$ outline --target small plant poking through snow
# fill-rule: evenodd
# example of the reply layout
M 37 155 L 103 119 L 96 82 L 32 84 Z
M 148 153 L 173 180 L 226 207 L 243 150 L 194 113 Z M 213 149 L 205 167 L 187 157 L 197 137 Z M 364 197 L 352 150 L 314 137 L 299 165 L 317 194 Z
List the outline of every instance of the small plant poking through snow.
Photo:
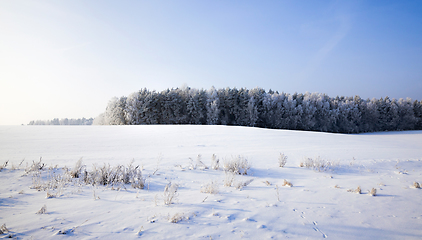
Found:
M 223 165 L 224 171 L 229 172 L 240 175 L 247 175 L 247 172 L 250 168 L 250 164 L 249 166 L 248 160 L 241 156 L 238 156 L 233 158 L 229 161 L 224 161 Z
M 206 184 L 201 187 L 201 192 L 203 193 L 216 194 L 219 192 L 218 183 L 216 181 L 212 181 Z
M 420 188 L 420 183 L 416 182 L 414 182 L 413 185 L 414 188 L 420 189 L 421 187 Z
M 9 231 L 6 226 L 6 224 L 2 224 L 4 225 L 1 225 L 0 230 L 0 234 L 3 234 L 9 232 Z
M 178 185 L 170 182 L 165 186 L 163 194 L 164 205 L 169 205 L 173 203 L 173 202 L 177 197 Z
M 36 214 L 46 214 L 47 210 L 47 208 L 45 204 Z
M 4 164 L 0 166 L 0 171 L 6 168 L 9 162 L 10 161 L 6 161 L 5 163 L 4 161 Z
M 284 167 L 287 162 L 287 157 L 284 153 L 280 153 L 280 155 L 278 159 L 279 165 L 279 167 Z
M 374 188 L 372 188 L 370 192 L 371 197 L 372 196 L 376 196 L 377 190 Z
M 282 186 L 293 187 L 293 185 L 290 181 L 289 183 L 285 178 Z

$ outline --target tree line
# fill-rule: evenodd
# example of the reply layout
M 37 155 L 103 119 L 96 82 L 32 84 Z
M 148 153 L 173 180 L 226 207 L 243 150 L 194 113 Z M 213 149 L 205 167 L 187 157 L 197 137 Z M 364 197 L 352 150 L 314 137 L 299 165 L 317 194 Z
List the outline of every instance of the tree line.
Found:
M 94 119 L 94 124 L 105 125 L 173 124 L 195 124 L 249 126 L 265 128 L 315 131 L 339 133 L 352 133 L 405 130 L 422 130 L 422 101 L 413 101 L 409 98 L 396 100 L 388 97 L 377 99 L 363 99 L 358 96 L 352 97 L 338 97 L 333 98 L 321 93 L 291 94 L 269 90 L 268 92 L 261 88 L 255 88 L 250 90 L 243 88 L 239 89 L 233 88 L 217 89 L 213 87 L 208 90 L 185 87 L 185 88 L 168 89 L 160 92 L 142 89 L 129 95 L 111 99 L 108 104 L 104 113 Z
M 92 125 L 94 119 L 92 118 L 87 119 L 85 118 L 72 119 L 64 118 L 61 119 L 55 118 L 52 120 L 34 120 L 30 121 L 28 125 Z

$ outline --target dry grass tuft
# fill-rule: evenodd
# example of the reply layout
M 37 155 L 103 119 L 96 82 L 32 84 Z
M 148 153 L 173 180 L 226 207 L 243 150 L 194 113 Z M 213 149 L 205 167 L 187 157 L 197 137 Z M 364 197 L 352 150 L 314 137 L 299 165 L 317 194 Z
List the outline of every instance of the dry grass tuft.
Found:
M 267 180 L 262 182 L 264 183 L 268 186 L 269 186 L 273 185 Z
M 294 187 L 293 186 L 293 185 L 290 181 L 289 183 L 285 178 L 282 186 Z
M 414 182 L 413 185 L 413 187 L 418 189 L 421 188 L 420 183 L 416 182 Z
M 371 197 L 372 196 L 376 196 L 377 190 L 374 188 L 372 188 L 370 192 Z

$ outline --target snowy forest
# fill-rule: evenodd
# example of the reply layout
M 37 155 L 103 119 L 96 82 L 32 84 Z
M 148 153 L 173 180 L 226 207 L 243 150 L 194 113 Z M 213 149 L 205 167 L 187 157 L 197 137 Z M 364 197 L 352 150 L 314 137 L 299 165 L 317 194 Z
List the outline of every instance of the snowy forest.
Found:
M 65 118 L 60 119 L 56 118 L 52 119 L 54 120 L 36 120 L 30 121 L 28 125 L 92 125 L 93 121 L 93 118 L 86 119 L 86 118 L 71 119 Z
M 352 133 L 405 130 L 422 130 L 422 101 L 413 101 L 409 98 L 396 100 L 388 97 L 377 99 L 363 99 L 358 96 L 352 97 L 338 97 L 333 98 L 320 93 L 291 94 L 269 90 L 268 92 L 261 88 L 255 88 L 250 90 L 242 88 L 211 89 L 210 90 L 187 88 L 168 89 L 160 92 L 143 89 L 126 97 L 114 98 L 110 100 L 104 113 L 94 119 L 93 124 L 102 125 L 129 125 L 152 124 L 196 124 L 250 126 L 265 128 L 315 131 L 339 133 Z

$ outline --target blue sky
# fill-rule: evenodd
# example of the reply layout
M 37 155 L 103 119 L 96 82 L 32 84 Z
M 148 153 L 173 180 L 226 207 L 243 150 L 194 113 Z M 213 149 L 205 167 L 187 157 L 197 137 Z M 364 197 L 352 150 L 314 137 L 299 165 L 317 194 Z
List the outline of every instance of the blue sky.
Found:
M 41 119 L 94 117 L 103 112 L 109 99 L 114 96 L 127 95 L 144 87 L 157 91 L 187 85 L 194 88 L 259 87 L 290 93 L 321 92 L 333 97 L 358 95 L 365 99 L 382 97 L 422 99 L 422 1 L 414 1 L 98 1 L 36 1 L 6 0 L 0 2 L 0 124 L 26 124 L 31 120 Z

